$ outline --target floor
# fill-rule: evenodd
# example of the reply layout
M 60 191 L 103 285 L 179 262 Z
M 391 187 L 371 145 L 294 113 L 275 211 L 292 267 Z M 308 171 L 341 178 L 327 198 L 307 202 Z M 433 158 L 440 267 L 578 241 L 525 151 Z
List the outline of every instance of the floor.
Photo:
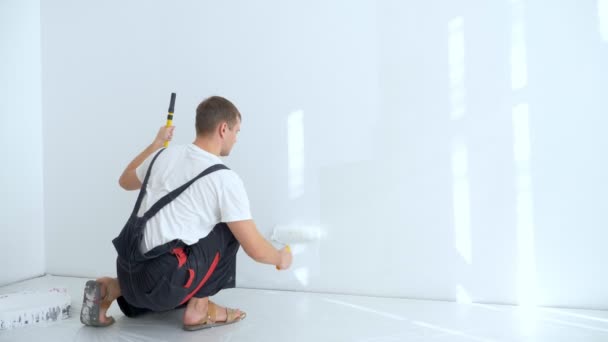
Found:
M 44 290 L 54 287 L 66 287 L 72 298 L 72 313 L 70 319 L 44 325 L 0 331 L 0 341 L 204 341 L 210 342 L 225 341 L 362 341 L 370 342 L 407 341 L 587 341 L 608 341 L 608 311 L 549 309 L 526 310 L 513 306 L 488 305 L 356 296 L 247 289 L 233 289 L 222 292 L 213 298 L 219 304 L 242 308 L 248 313 L 247 319 L 234 325 L 187 333 L 181 329 L 181 316 L 183 310 L 148 315 L 134 319 L 125 318 L 114 303 L 109 312 L 116 320 L 115 324 L 107 328 L 94 328 L 83 326 L 79 320 L 84 285 L 87 279 L 66 277 L 44 276 L 0 288 L 0 294 L 30 290 Z

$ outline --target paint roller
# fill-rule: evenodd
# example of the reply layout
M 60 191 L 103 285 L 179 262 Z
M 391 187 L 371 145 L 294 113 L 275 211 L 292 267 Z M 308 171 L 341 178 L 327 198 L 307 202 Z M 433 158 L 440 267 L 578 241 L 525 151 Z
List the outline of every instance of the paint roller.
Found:
M 320 226 L 289 224 L 291 225 L 279 225 L 275 226 L 271 234 L 270 239 L 273 241 L 283 245 L 286 247 L 287 251 L 291 253 L 291 249 L 289 244 L 294 244 L 303 243 L 320 240 L 323 235 Z M 280 270 L 279 266 L 276 266 L 276 270 Z
M 175 101 L 176 97 L 176 93 L 171 93 L 170 103 L 167 116 L 166 127 L 171 127 L 172 125 L 174 110 Z M 169 141 L 165 141 L 164 145 L 165 149 L 169 145 Z

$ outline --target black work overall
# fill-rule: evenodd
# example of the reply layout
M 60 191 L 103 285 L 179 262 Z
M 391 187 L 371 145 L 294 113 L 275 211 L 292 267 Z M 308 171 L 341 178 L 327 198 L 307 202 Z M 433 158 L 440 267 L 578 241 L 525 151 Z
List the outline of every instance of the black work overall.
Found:
M 117 301 L 123 313 L 130 318 L 145 312 L 170 310 L 185 304 L 192 297 L 202 298 L 213 295 L 222 289 L 235 287 L 236 254 L 240 245 L 224 222 L 217 224 L 209 234 L 192 245 L 188 245 L 177 239 L 156 247 L 144 254 L 140 250 L 145 225 L 150 219 L 197 180 L 213 172 L 228 168 L 221 164 L 216 164 L 201 172 L 198 176 L 161 198 L 142 217 L 138 216 L 141 203 L 146 193 L 146 187 L 155 161 L 165 149 L 161 149 L 154 157 L 148 169 L 132 213 L 119 235 L 112 241 L 118 253 L 117 262 L 117 273 L 122 295 Z

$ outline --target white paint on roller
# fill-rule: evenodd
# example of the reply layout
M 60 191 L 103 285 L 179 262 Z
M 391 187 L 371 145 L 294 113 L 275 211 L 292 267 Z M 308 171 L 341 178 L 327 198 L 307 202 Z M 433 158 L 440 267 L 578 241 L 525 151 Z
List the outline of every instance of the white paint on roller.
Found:
M 291 252 L 294 257 L 292 266 L 290 271 L 298 282 L 297 289 L 306 289 L 321 273 L 320 249 L 322 240 L 326 236 L 325 231 L 320 225 L 309 225 L 292 223 L 287 225 L 279 225 L 275 226 L 270 237 L 271 241 L 290 246 Z
M 0 295 L 0 330 L 4 330 L 61 320 L 69 318 L 70 314 L 71 299 L 65 288 L 54 288 L 44 292 L 39 292 L 27 291 L 16 293 Z
M 271 240 L 285 244 L 294 243 L 298 243 L 314 241 L 319 241 L 325 234 L 319 225 L 306 225 L 291 224 L 287 225 L 276 225 L 272 231 Z

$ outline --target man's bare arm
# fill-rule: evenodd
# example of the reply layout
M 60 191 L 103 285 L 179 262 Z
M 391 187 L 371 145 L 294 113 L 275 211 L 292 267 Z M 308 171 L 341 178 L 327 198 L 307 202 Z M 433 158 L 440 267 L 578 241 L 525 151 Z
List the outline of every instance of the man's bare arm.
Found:
M 119 185 L 126 190 L 136 190 L 140 189 L 142 184 L 136 174 L 136 169 L 155 151 L 162 147 L 166 141 L 171 141 L 175 126 L 168 127 L 164 126 L 159 129 L 158 134 L 152 143 L 143 151 L 130 162 L 123 172 L 119 179 Z
M 278 250 L 263 237 L 259 232 L 253 220 L 245 220 L 241 221 L 229 222 L 227 224 L 234 236 L 239 242 L 248 256 L 258 262 L 277 266 L 281 269 L 287 269 L 291 264 L 292 256 L 288 249 L 285 248 Z

